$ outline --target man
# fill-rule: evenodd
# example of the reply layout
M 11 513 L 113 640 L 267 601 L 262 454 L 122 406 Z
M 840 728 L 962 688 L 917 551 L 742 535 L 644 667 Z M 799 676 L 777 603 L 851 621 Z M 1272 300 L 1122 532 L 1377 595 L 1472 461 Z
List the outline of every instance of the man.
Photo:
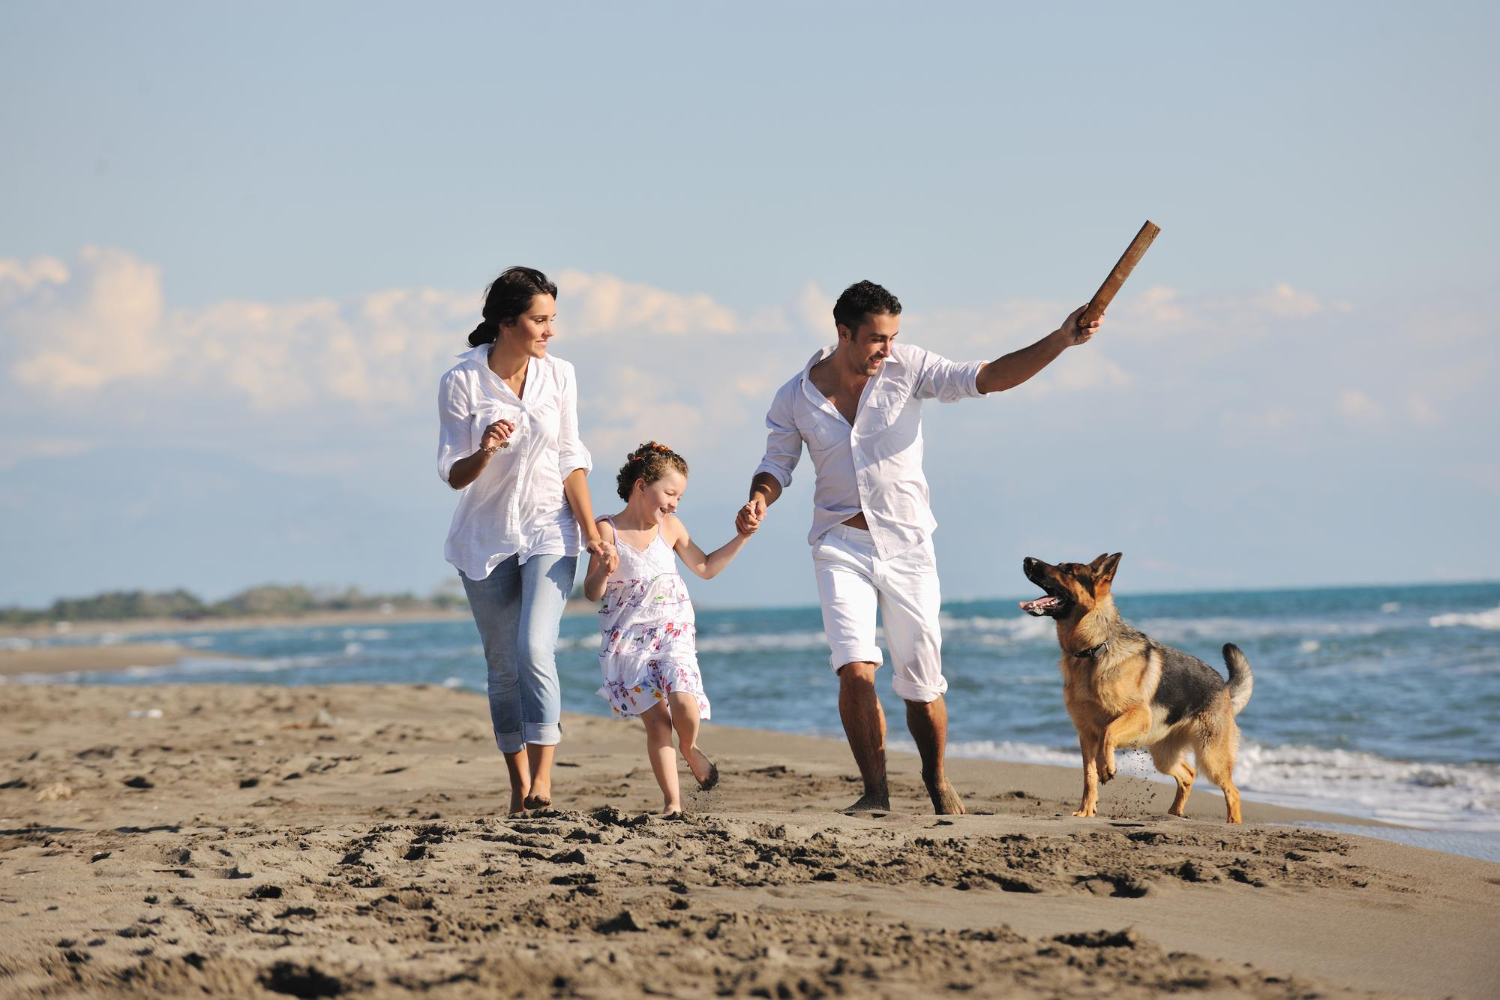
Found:
M 893 662 L 893 689 L 906 703 L 907 723 L 921 755 L 923 780 L 937 814 L 963 813 L 963 804 L 946 779 L 944 758 L 947 720 L 940 656 L 939 589 L 931 533 L 936 526 L 922 469 L 921 404 L 926 398 L 949 402 L 1013 388 L 1043 369 L 1069 347 L 1087 343 L 1100 324 L 1079 325 L 1080 307 L 1055 331 L 1032 345 L 989 362 L 956 363 L 910 344 L 897 344 L 901 303 L 882 286 L 864 280 L 846 288 L 833 308 L 838 343 L 815 354 L 803 370 L 779 389 L 766 416 L 769 433 L 765 456 L 752 479 L 749 502 L 737 514 L 737 527 L 748 531 L 758 524 L 789 483 L 805 442 L 816 468 L 813 527 L 809 536 L 832 665 L 840 680 L 839 713 L 865 787 L 853 810 L 889 810 L 884 715 L 873 684 L 883 654 L 875 643 L 878 606 Z

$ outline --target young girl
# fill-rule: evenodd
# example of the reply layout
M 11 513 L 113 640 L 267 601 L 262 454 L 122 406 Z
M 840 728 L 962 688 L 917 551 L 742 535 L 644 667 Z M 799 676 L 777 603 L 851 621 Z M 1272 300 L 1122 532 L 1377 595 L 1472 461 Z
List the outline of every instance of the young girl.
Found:
M 681 799 L 671 736 L 675 727 L 682 755 L 702 790 L 709 790 L 718 783 L 718 769 L 696 744 L 700 720 L 710 718 L 710 709 L 696 658 L 694 612 L 676 565 L 678 556 L 699 577 L 710 580 L 730 562 L 754 529 L 740 534 L 708 556 L 693 542 L 675 512 L 686 488 L 688 467 L 683 458 L 663 445 L 648 441 L 628 457 L 617 478 L 618 492 L 627 505 L 619 514 L 598 518 L 601 539 L 614 545 L 602 556 L 592 555 L 583 587 L 588 600 L 604 599 L 599 613 L 603 632 L 600 654 L 603 682 L 597 693 L 607 700 L 617 716 L 640 716 L 645 726 L 650 762 L 664 798 L 663 816 L 681 815 Z

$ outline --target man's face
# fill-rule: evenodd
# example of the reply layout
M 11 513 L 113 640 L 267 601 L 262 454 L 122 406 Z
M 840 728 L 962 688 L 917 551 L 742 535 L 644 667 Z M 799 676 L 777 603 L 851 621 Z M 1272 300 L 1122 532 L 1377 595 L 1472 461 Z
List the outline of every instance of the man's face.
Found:
M 875 376 L 890 355 L 894 340 L 899 333 L 899 315 L 866 313 L 857 330 L 850 331 L 848 327 L 841 325 L 837 327 L 840 339 L 839 351 L 851 372 L 867 376 Z

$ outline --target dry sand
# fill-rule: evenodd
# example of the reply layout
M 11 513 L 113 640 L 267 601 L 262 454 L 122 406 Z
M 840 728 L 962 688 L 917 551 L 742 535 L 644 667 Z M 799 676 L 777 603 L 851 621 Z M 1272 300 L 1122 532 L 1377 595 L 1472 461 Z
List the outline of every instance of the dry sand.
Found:
M 975 815 L 942 820 L 928 814 L 911 756 L 892 755 L 894 811 L 849 817 L 837 811 L 857 795 L 847 748 L 836 742 L 709 726 L 703 741 L 725 774 L 719 791 L 689 795 L 690 819 L 671 823 L 649 815 L 659 802 L 636 723 L 568 716 L 557 774 L 557 811 L 511 819 L 482 696 L 435 688 L 89 687 L 10 685 L 0 725 L 0 996 L 673 996 L 754 995 L 770 997 L 1235 994 L 1276 997 L 1365 993 L 1492 996 L 1500 983 L 1500 865 L 1362 838 L 1278 826 L 1310 815 L 1246 803 L 1248 826 L 1226 827 L 1218 795 L 1196 790 L 1189 821 L 1164 819 L 1168 787 L 1122 778 L 1104 788 L 1100 819 L 1071 819 L 1080 778 L 1071 769 L 955 760 L 951 774 Z

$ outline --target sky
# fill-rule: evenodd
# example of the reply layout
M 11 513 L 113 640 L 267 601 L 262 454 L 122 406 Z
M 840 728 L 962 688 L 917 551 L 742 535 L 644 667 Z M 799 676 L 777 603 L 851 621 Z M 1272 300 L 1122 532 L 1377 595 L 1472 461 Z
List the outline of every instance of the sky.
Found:
M 705 547 L 725 541 L 763 447 L 770 396 L 833 336 L 831 302 L 849 282 L 876 279 L 902 298 L 901 338 L 958 359 L 994 358 L 1041 338 L 1089 296 L 1145 218 L 1163 229 L 1091 344 L 1068 351 L 1032 382 L 994 397 L 923 409 L 944 597 L 1030 596 L 1020 559 L 1075 560 L 1122 550 L 1121 592 L 1495 579 L 1500 558 L 1500 361 L 1497 281 L 1497 7 L 1482 4 L 1038 5 L 829 3 L 468 5 L 0 5 L 0 604 L 35 605 L 109 589 L 185 587 L 212 599 L 266 581 L 428 592 L 455 580 L 441 552 L 456 497 L 436 476 L 436 385 L 475 325 L 485 284 L 511 263 L 541 267 L 560 284 L 555 354 L 577 366 L 596 508 L 612 511 L 614 471 L 640 440 L 663 439 L 693 465 L 681 518 Z M 812 470 L 807 459 L 761 532 L 721 577 L 692 588 L 703 606 L 814 604 L 807 544 Z

